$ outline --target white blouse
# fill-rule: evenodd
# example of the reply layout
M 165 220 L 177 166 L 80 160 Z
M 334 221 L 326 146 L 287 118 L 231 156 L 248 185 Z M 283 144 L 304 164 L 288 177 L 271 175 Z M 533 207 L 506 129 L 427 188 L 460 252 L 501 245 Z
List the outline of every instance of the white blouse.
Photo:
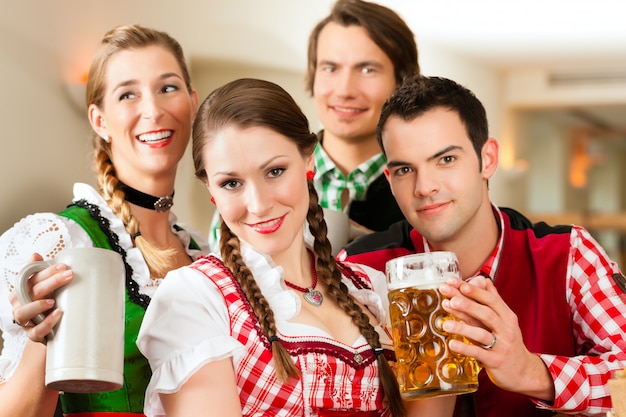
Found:
M 4 345 L 0 360 L 0 383 L 7 381 L 13 374 L 21 359 L 27 340 L 26 334 L 23 329 L 13 323 L 12 307 L 9 301 L 9 293 L 14 288 L 17 275 L 21 268 L 26 265 L 34 252 L 41 254 L 44 259 L 53 259 L 58 252 L 66 248 L 79 247 L 93 247 L 92 240 L 82 227 L 72 220 L 53 213 L 36 213 L 22 219 L 0 237 L 0 328 L 4 341 Z M 140 293 L 151 297 L 163 279 L 151 279 L 147 265 L 139 249 L 133 246 L 131 236 L 126 232 L 123 222 L 114 214 L 100 194 L 91 186 L 77 182 L 74 186 L 74 201 L 83 200 L 99 207 L 100 214 L 110 222 L 110 230 L 119 237 L 119 244 L 127 254 L 126 262 L 132 267 L 133 272 L 132 279 L 138 284 Z M 191 236 L 201 249 L 197 250 L 187 249 L 188 254 L 195 260 L 199 255 L 208 252 L 208 245 L 204 236 L 194 230 L 190 230 L 185 227 L 181 232 L 171 228 L 179 237 L 185 248 L 189 248 Z M 169 221 L 172 226 L 176 223 L 176 216 L 170 212 Z
M 243 354 L 244 346 L 230 335 L 230 324 L 228 311 L 222 294 L 210 279 L 198 270 L 188 267 L 184 267 L 169 272 L 152 300 L 142 323 L 137 342 L 139 349 L 149 361 L 154 374 L 147 389 L 144 413 L 148 416 L 164 415 L 158 393 L 174 393 L 201 367 L 207 363 L 230 357 L 236 362 Z M 277 328 L 281 334 L 289 336 L 321 337 L 331 339 L 330 335 L 318 327 L 290 321 L 301 310 L 301 299 L 298 294 L 284 284 L 282 268 L 271 263 L 271 259 L 256 251 L 250 245 L 242 245 L 242 253 L 244 261 L 252 272 L 260 289 L 273 311 Z M 350 279 L 343 280 L 356 300 L 367 307 L 381 324 L 387 321 L 388 304 L 385 277 L 382 273 L 366 266 L 359 265 L 372 280 L 374 291 L 356 288 Z M 362 346 L 368 342 L 361 336 L 353 342 L 352 347 Z M 382 344 L 391 346 L 391 340 L 384 337 L 385 332 L 380 331 Z

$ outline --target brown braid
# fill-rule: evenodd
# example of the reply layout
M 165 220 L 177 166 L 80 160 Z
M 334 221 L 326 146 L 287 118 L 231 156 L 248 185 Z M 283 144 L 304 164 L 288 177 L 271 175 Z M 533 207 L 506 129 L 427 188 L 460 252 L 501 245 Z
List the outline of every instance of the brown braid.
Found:
M 97 179 L 99 190 L 105 200 L 116 216 L 121 219 L 127 232 L 132 236 L 139 232 L 140 228 L 139 222 L 131 213 L 131 209 L 129 203 L 125 201 L 125 196 L 123 191 L 117 188 L 118 180 L 107 149 L 110 145 L 99 138 L 95 140 L 95 166 L 97 173 Z M 134 238 L 135 244 L 142 254 L 153 277 L 163 277 L 168 270 L 172 269 L 173 260 L 176 254 L 176 250 L 172 248 L 161 249 L 156 247 L 140 235 Z
M 310 231 L 314 238 L 314 251 L 317 255 L 316 264 L 318 279 L 327 286 L 327 293 L 344 311 L 349 316 L 373 349 L 379 349 L 381 346 L 378 333 L 370 322 L 369 318 L 349 293 L 347 287 L 342 281 L 341 273 L 338 269 L 334 258 L 331 253 L 331 245 L 327 237 L 327 226 L 323 216 L 323 210 L 318 201 L 318 195 L 314 187 L 313 181 L 308 181 L 310 201 L 307 217 Z M 377 354 L 377 359 L 381 383 L 389 404 L 392 416 L 401 417 L 405 415 L 404 405 L 400 395 L 398 383 L 395 374 L 382 354 Z
M 262 331 L 271 341 L 273 358 L 278 379 L 284 382 L 292 377 L 299 378 L 300 373 L 292 358 L 277 338 L 270 338 L 278 333 L 277 332 L 273 311 L 259 288 L 253 275 L 243 260 L 240 250 L 240 241 L 231 231 L 225 222 L 221 221 L 220 236 L 220 245 L 222 258 L 224 263 L 230 270 L 236 278 L 260 323 Z
M 104 109 L 106 75 L 109 61 L 112 57 L 121 51 L 137 48 L 142 48 L 155 45 L 161 47 L 170 52 L 179 64 L 188 93 L 192 92 L 189 73 L 181 45 L 176 40 L 166 33 L 138 25 L 118 26 L 106 32 L 90 65 L 86 87 L 85 102 L 87 109 L 94 105 L 100 109 Z M 117 217 L 121 219 L 127 232 L 132 236 L 136 236 L 140 229 L 139 221 L 131 214 L 130 205 L 126 202 L 124 193 L 117 189 L 118 181 L 111 157 L 111 145 L 105 141 L 94 131 L 93 137 L 95 164 L 95 168 L 99 190 L 109 206 Z M 142 237 L 138 235 L 133 242 L 141 252 L 153 277 L 162 277 L 172 268 L 176 250 L 171 248 L 161 249 L 155 246 Z
M 216 139 L 220 130 L 233 126 L 243 129 L 250 127 L 266 127 L 294 142 L 303 158 L 311 158 L 318 138 L 310 131 L 307 118 L 290 95 L 277 84 L 257 79 L 239 79 L 226 84 L 210 93 L 200 107 L 193 128 L 192 152 L 196 176 L 209 186 L 221 187 L 219 184 L 211 184 L 207 175 L 207 168 L 214 162 L 204 160 L 210 153 L 205 152 L 206 145 Z M 378 354 L 381 347 L 378 334 L 370 323 L 369 318 L 349 294 L 331 253 L 330 243 L 326 236 L 327 228 L 313 183 L 309 179 L 308 184 L 310 200 L 307 218 L 311 232 L 315 238 L 314 247 L 318 277 L 326 286 L 329 299 L 333 299 L 351 318 L 376 353 L 381 384 L 387 398 L 393 416 L 404 416 L 405 412 L 394 373 L 382 355 Z M 276 338 L 276 328 L 273 312 L 259 290 L 252 274 L 242 260 L 239 240 L 221 220 L 220 239 L 221 255 L 227 267 L 231 270 L 260 320 L 262 330 L 272 343 L 272 352 L 278 377 L 283 381 L 290 377 L 296 377 L 299 373 L 292 359 Z

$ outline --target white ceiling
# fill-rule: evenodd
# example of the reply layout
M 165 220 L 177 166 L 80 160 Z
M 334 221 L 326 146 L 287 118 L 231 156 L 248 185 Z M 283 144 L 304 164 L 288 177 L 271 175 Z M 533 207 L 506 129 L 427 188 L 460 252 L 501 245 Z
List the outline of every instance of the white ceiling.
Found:
M 425 40 L 502 70 L 524 67 L 537 67 L 617 77 L 626 83 L 626 1 L 620 0 L 499 0 L 439 0 L 435 1 L 417 0 L 376 0 L 398 11 L 416 33 L 418 41 Z M 606 129 L 626 139 L 626 96 L 622 105 L 546 109 L 542 110 L 557 123 Z
M 523 65 L 594 66 L 614 67 L 626 69 L 626 1 L 620 0 L 448 0 L 378 0 L 379 3 L 387 5 L 400 13 L 417 34 L 418 41 L 423 38 L 495 66 L 504 68 Z
M 181 41 L 188 55 L 227 58 L 241 58 L 242 47 L 252 45 L 254 50 L 245 59 L 285 65 L 280 56 L 290 56 L 286 64 L 302 70 L 308 35 L 315 24 L 329 12 L 334 0 L 179 0 L 174 3 L 169 0 L 110 0 L 104 8 L 99 2 L 80 0 L 66 0 L 62 2 L 9 2 L 4 14 L 0 14 L 0 26 L 9 34 L 19 35 L 58 51 L 64 59 L 89 61 L 103 32 L 114 24 L 143 23 L 168 31 Z M 418 45 L 426 43 L 438 45 L 498 68 L 538 65 L 585 67 L 591 65 L 606 68 L 626 69 L 626 0 L 372 0 L 398 11 L 416 33 Z

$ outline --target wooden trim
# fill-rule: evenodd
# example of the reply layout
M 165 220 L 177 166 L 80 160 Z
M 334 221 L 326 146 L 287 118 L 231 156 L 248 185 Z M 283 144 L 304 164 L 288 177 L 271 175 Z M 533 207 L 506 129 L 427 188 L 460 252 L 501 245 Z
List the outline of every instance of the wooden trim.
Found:
M 533 222 L 543 221 L 551 225 L 564 224 L 573 224 L 582 226 L 591 231 L 598 231 L 611 230 L 626 233 L 626 212 L 602 213 L 591 213 L 571 212 L 553 213 L 555 212 L 545 213 L 538 213 L 526 213 L 526 216 Z

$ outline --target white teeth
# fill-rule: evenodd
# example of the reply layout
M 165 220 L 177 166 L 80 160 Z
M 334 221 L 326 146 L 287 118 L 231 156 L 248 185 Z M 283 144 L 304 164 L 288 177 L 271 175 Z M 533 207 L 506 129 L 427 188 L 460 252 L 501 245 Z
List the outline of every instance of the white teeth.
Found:
M 349 108 L 337 107 L 336 105 L 335 109 L 339 111 L 346 112 L 356 113 L 362 111 L 359 109 Z
M 268 227 L 273 226 L 278 223 L 278 221 L 281 219 L 275 219 L 273 220 L 259 224 L 256 225 L 259 227 Z
M 149 142 L 161 140 L 167 138 L 168 138 L 172 135 L 172 131 L 167 130 L 169 131 L 162 131 L 153 133 L 143 134 L 138 136 L 138 139 L 143 142 Z
M 258 230 L 267 228 L 275 226 L 280 220 L 279 218 L 265 222 L 253 224 L 252 227 Z

